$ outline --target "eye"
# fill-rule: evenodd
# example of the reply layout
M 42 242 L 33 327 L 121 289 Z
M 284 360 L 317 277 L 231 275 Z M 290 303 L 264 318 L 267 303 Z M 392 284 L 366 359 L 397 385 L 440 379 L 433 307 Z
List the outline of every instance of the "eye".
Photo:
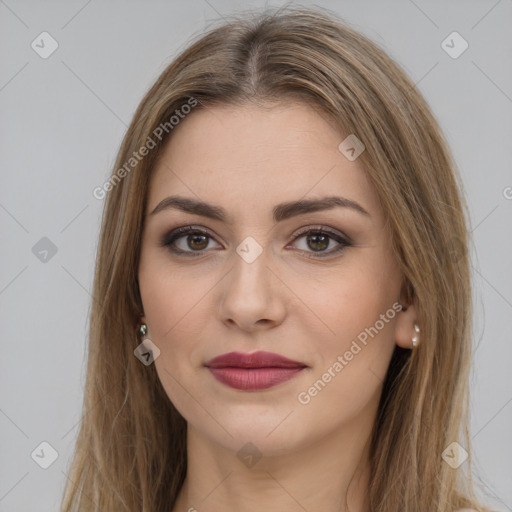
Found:
M 302 245 L 299 249 L 313 255 L 312 257 L 316 257 L 320 258 L 329 256 L 340 252 L 351 245 L 351 244 L 347 237 L 342 236 L 342 235 L 322 226 L 314 228 L 310 227 L 303 229 L 294 240 L 295 243 L 303 238 Z
M 294 240 L 295 244 L 303 239 L 302 244 L 299 250 L 308 254 L 308 257 L 319 258 L 330 256 L 339 252 L 352 245 L 348 238 L 323 226 L 310 227 L 301 230 Z M 211 249 L 210 242 L 214 241 L 213 237 L 206 229 L 193 226 L 183 226 L 173 230 L 164 236 L 161 240 L 160 245 L 167 248 L 173 254 L 195 257 L 204 253 L 206 249 Z M 218 245 L 217 249 L 222 247 Z
M 168 250 L 175 254 L 182 254 L 188 256 L 198 256 L 202 254 L 205 249 L 210 248 L 210 243 L 213 239 L 206 229 L 190 226 L 183 226 L 172 231 L 162 238 L 160 245 L 168 248 Z

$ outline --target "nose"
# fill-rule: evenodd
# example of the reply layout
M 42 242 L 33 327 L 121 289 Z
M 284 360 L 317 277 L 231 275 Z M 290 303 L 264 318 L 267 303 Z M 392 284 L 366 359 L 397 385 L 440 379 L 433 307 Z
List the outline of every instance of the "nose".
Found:
M 272 268 L 266 251 L 264 250 L 254 261 L 250 262 L 235 254 L 233 267 L 222 283 L 220 290 L 221 295 L 219 299 L 219 314 L 222 322 L 229 326 L 236 326 L 240 329 L 248 332 L 275 327 L 283 322 L 286 314 L 287 290 Z

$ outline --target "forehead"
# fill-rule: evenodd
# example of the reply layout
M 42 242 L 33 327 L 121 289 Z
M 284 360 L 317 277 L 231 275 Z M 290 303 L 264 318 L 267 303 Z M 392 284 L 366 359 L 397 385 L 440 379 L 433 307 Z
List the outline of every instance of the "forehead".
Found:
M 347 159 L 337 148 L 346 136 L 328 116 L 301 102 L 262 107 L 254 105 L 233 106 L 222 105 L 195 110 L 173 130 L 172 135 L 161 154 L 151 180 L 148 205 L 149 211 L 167 195 L 176 194 L 208 199 L 212 202 L 225 205 L 239 216 L 248 210 L 268 209 L 280 202 L 313 197 L 340 195 L 364 204 L 373 216 L 380 214 L 377 196 L 360 161 Z

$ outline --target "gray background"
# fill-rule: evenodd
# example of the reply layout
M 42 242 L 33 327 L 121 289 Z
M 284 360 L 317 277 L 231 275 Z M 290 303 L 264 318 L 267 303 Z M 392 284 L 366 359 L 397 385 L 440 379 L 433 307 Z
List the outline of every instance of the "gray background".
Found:
M 0 131 L 1 186 L 0 193 L 1 246 L 0 295 L 2 354 L 0 361 L 0 512 L 57 511 L 80 419 L 89 308 L 96 245 L 103 202 L 94 198 L 91 191 L 105 182 L 128 123 L 145 91 L 180 49 L 213 20 L 239 10 L 283 3 L 195 0 L 185 3 L 154 1 L 0 1 Z M 475 355 L 471 381 L 471 429 L 475 461 L 475 479 L 481 483 L 484 501 L 502 511 L 512 511 L 512 376 L 512 236 L 512 121 L 512 0 L 450 1 L 403 0 L 367 1 L 326 1 L 315 3 L 339 13 L 348 23 L 378 43 L 403 66 L 427 99 L 444 130 L 462 172 L 472 216 L 475 313 Z M 38 466 L 30 455 L 45 440 L 58 451 L 58 458 L 47 470 Z M 30 46 L 43 30 L 49 32 L 60 47 L 44 60 Z M 453 30 L 459 32 L 470 47 L 455 60 L 440 45 Z M 58 252 L 41 262 L 32 249 L 44 236 L 51 240 Z

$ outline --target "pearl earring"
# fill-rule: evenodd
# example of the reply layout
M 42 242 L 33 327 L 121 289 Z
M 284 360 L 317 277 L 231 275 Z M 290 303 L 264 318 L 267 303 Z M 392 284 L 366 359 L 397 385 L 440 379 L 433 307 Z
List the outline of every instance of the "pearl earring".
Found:
M 414 324 L 414 328 L 416 333 L 412 338 L 412 344 L 414 349 L 418 344 L 419 338 L 418 333 L 419 335 L 420 330 L 419 326 L 415 323 Z

